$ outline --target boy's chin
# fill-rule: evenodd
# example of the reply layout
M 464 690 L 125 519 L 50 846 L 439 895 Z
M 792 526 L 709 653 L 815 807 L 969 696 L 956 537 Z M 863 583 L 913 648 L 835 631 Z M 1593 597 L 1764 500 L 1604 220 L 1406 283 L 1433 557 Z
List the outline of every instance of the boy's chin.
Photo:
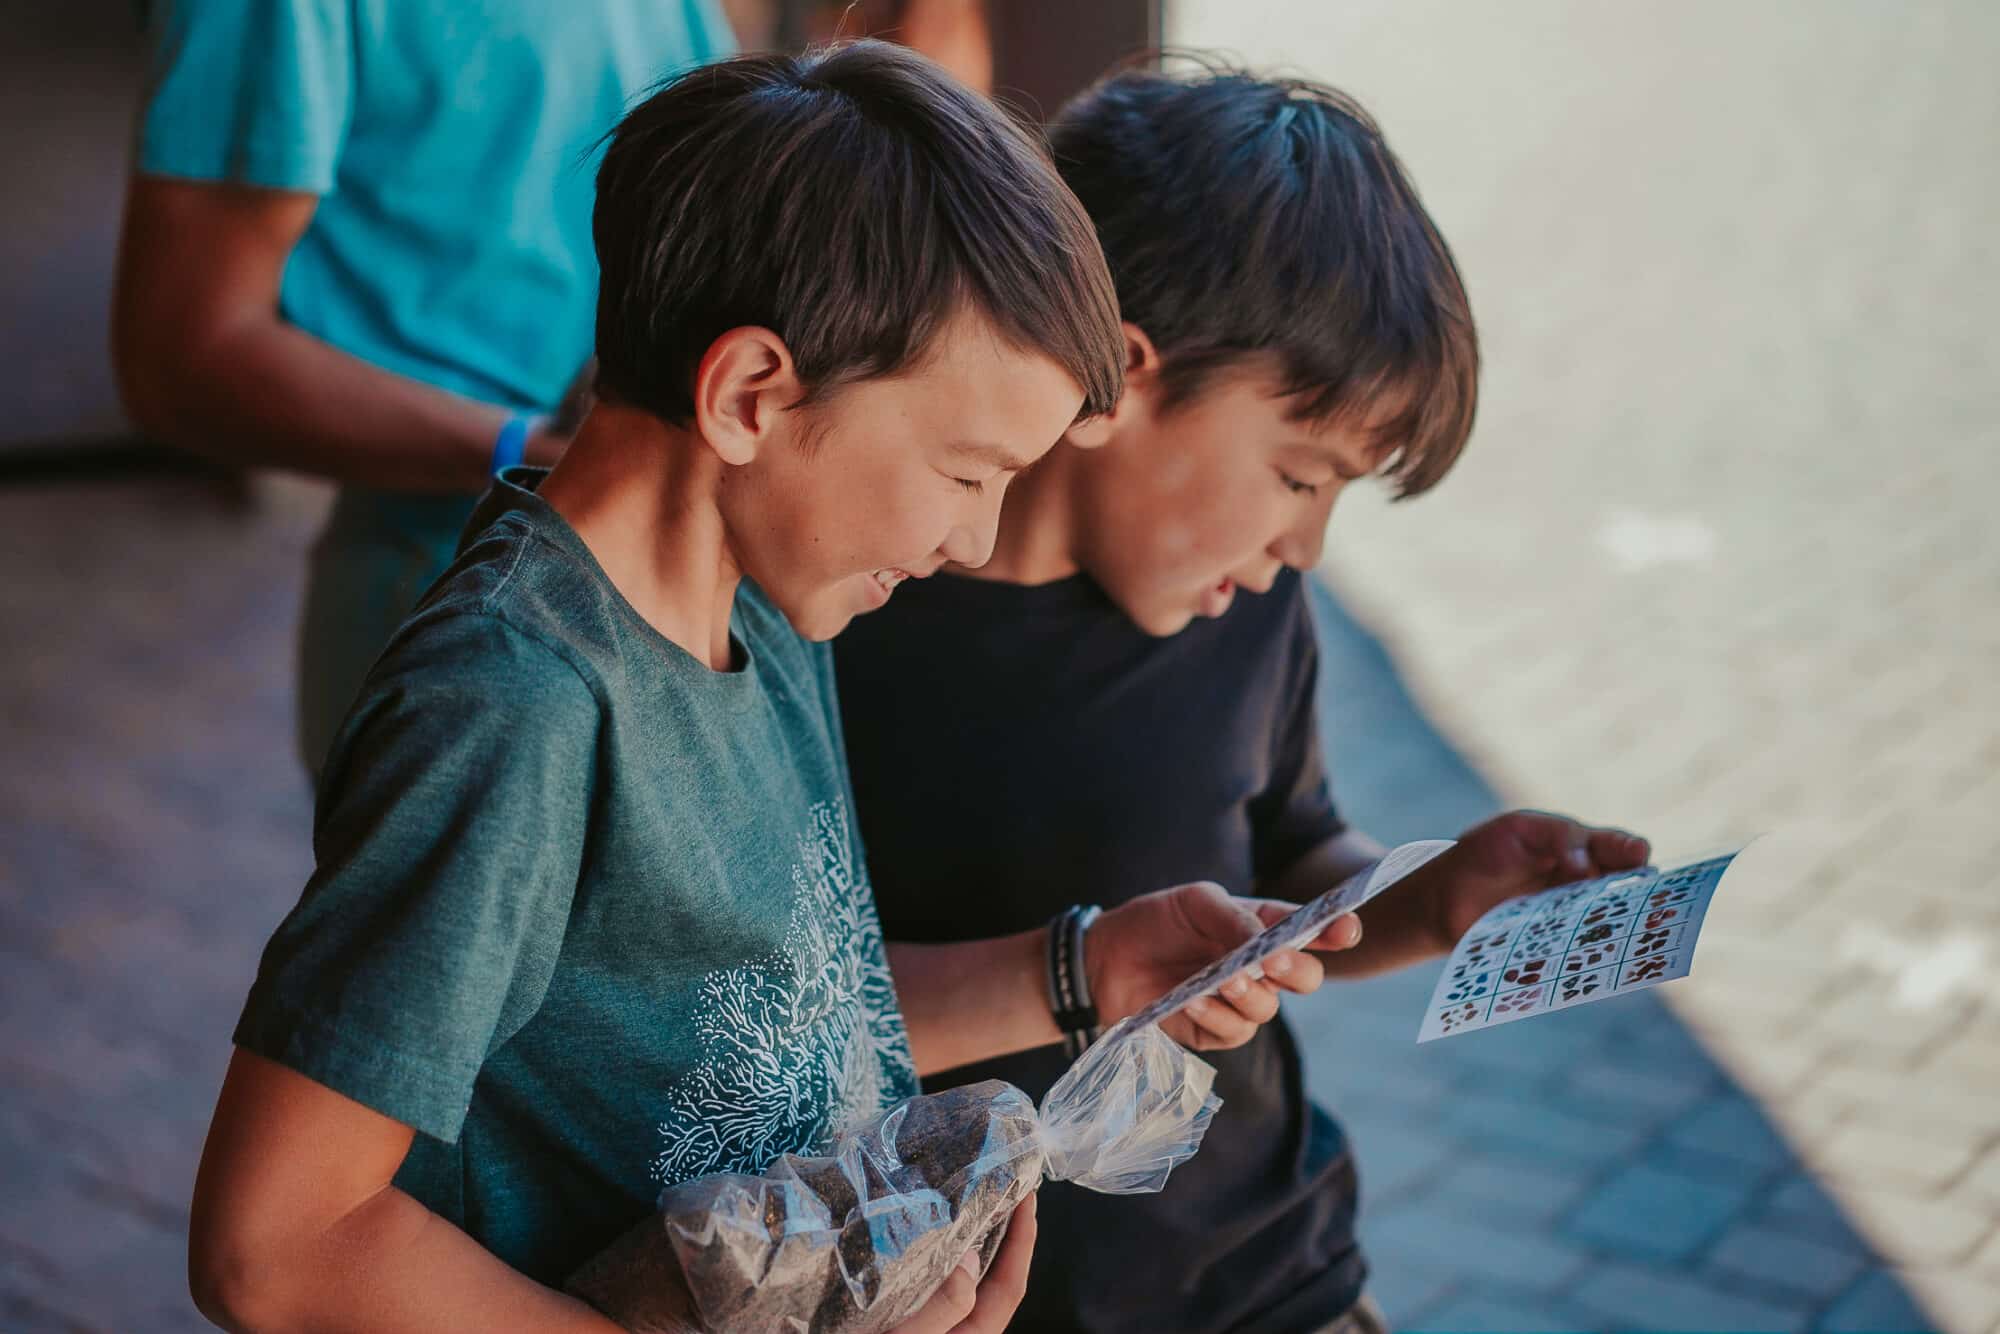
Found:
M 822 604 L 798 616 L 788 617 L 797 633 L 807 641 L 822 642 L 834 638 L 851 623 L 857 613 L 854 609 L 841 610 L 826 607 Z
M 804 639 L 817 642 L 833 639 L 857 617 L 878 605 L 864 589 L 858 592 L 854 581 L 844 581 L 838 585 L 820 590 L 801 600 L 796 606 L 781 608 L 795 631 Z
M 1188 627 L 1196 617 L 1193 609 L 1160 601 L 1143 604 L 1122 601 L 1121 609 L 1136 628 L 1146 635 L 1161 638 L 1172 637 Z

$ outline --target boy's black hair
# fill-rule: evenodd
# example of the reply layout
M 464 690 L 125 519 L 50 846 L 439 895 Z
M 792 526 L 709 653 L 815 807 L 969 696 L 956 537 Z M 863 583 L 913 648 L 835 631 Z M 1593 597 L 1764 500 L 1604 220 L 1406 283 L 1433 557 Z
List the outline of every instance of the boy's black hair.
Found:
M 1384 470 L 1402 497 L 1425 491 L 1447 472 L 1469 437 L 1475 410 L 1479 350 L 1466 296 L 1454 259 L 1373 120 L 1349 97 L 1329 87 L 1296 78 L 1262 78 L 1204 57 L 1192 75 L 1133 68 L 1116 72 L 1065 106 L 1050 128 L 1057 167 L 1088 210 L 1108 259 L 1125 319 L 1142 329 L 1160 352 L 1164 408 L 1185 404 L 1219 370 L 1260 358 L 1274 359 L 1285 395 L 1297 397 L 1299 419 L 1327 422 L 1392 409 L 1376 435 L 1393 452 Z
M 683 425 L 691 418 L 694 375 L 710 344 L 730 328 L 761 325 L 784 339 L 810 398 L 846 382 L 894 374 L 920 362 L 945 321 L 968 304 L 985 315 L 1003 337 L 1060 363 L 1084 392 L 1083 416 L 1107 412 L 1122 391 L 1123 345 L 1113 289 L 1090 223 L 1035 137 L 924 58 L 887 42 L 861 41 L 800 54 L 753 54 L 699 67 L 669 82 L 629 113 L 611 134 L 598 177 L 593 229 L 601 271 L 596 337 L 599 393 Z

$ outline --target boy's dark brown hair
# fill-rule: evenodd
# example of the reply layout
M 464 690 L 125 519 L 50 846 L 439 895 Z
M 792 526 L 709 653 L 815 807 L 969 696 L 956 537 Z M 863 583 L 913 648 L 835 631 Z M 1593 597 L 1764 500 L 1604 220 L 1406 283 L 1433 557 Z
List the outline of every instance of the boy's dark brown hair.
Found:
M 969 303 L 1004 337 L 1061 365 L 1084 392 L 1083 416 L 1107 412 L 1122 391 L 1123 343 L 1112 285 L 1090 222 L 1033 135 L 921 56 L 887 43 L 862 41 L 804 53 L 747 55 L 684 72 L 631 111 L 611 134 L 599 173 L 593 227 L 601 274 L 596 340 L 599 393 L 683 425 L 691 418 L 693 380 L 700 359 L 718 335 L 746 324 L 770 328 L 786 342 L 811 398 L 851 381 L 895 374 L 918 365 L 944 323 Z
M 1383 471 L 1404 497 L 1434 486 L 1455 461 L 1472 429 L 1479 351 L 1464 287 L 1452 255 L 1375 123 L 1352 99 L 1329 87 L 1294 78 L 1262 78 L 1205 58 L 1191 74 L 1134 68 L 1115 73 L 1068 104 L 1050 127 L 1056 164 L 1091 216 L 1110 265 L 1124 317 L 1144 331 L 1161 354 L 1165 409 L 1185 404 L 1220 370 L 1269 357 L 1300 418 L 1325 422 L 1389 410 L 1376 436 L 1391 453 Z

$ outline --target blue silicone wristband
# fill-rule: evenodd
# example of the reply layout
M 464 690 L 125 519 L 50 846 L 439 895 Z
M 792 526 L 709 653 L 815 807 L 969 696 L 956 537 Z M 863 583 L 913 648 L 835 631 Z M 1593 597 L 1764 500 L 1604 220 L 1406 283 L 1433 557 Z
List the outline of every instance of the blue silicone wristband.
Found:
M 532 419 L 524 415 L 517 415 L 508 419 L 496 437 L 492 452 L 490 472 L 494 475 L 523 462 L 527 440 L 532 426 Z

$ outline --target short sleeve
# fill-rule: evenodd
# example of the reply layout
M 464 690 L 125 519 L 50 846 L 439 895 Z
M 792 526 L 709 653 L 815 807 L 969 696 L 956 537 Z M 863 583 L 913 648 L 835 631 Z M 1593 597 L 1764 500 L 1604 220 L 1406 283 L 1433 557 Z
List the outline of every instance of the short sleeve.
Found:
M 346 0 L 157 0 L 148 10 L 151 63 L 134 165 L 141 173 L 327 194 L 334 186 L 336 165 L 349 122 L 353 64 L 350 6 Z
M 321 787 L 314 837 L 316 868 L 302 897 L 267 945 L 235 1042 L 441 1141 L 456 1139 L 483 1063 L 539 1008 L 562 947 L 585 852 L 601 715 L 596 694 L 555 650 L 487 615 L 463 614 L 410 626 L 378 665 L 335 741 Z
M 1303 576 L 1288 576 L 1291 611 L 1273 729 L 1270 782 L 1250 803 L 1254 874 L 1259 883 L 1275 879 L 1316 846 L 1342 833 L 1346 827 L 1334 804 L 1325 762 L 1318 705 L 1319 650 L 1309 596 Z

